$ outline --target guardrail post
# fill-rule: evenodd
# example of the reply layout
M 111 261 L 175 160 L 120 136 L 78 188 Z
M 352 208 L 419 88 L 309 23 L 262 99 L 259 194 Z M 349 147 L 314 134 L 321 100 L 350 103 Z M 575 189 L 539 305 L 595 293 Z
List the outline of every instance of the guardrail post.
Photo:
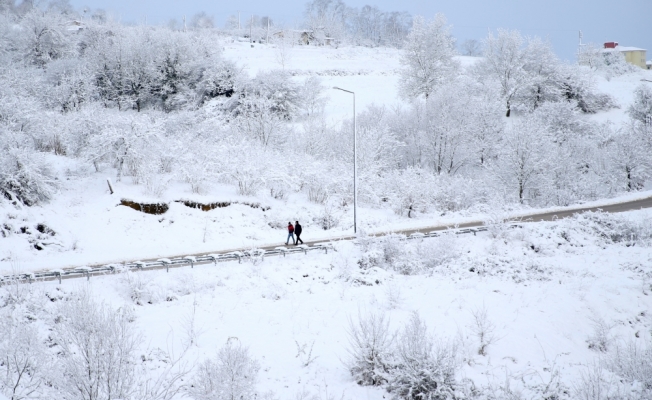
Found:
M 193 267 L 194 269 L 194 263 L 197 261 L 195 256 L 187 256 L 182 258 L 183 260 L 190 263 L 192 269 Z

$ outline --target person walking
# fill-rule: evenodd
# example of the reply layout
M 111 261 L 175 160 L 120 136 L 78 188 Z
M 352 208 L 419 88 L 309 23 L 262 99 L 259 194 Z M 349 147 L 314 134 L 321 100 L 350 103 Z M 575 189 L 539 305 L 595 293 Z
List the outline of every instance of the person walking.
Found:
M 296 242 L 294 238 L 294 233 L 295 229 L 293 225 L 292 225 L 290 221 L 288 224 L 287 230 L 288 228 L 288 236 L 286 240 L 286 245 L 290 244 L 289 243 L 290 238 L 292 238 L 293 242 L 293 244 L 296 244 Z
M 294 230 L 296 237 L 296 245 L 298 245 L 300 241 L 302 245 L 304 243 L 300 237 L 300 236 L 302 232 L 302 227 L 299 223 L 299 221 L 295 221 L 295 226 Z

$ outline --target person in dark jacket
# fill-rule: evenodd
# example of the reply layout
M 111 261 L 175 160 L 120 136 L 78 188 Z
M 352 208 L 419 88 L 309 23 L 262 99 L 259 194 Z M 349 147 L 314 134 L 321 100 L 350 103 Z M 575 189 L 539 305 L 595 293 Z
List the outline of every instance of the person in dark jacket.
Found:
M 295 221 L 295 227 L 294 231 L 296 236 L 296 245 L 297 243 L 297 246 L 300 241 L 302 245 L 304 243 L 300 237 L 300 236 L 302 232 L 302 227 L 299 223 L 299 221 Z
M 294 238 L 294 232 L 295 230 L 293 225 L 292 225 L 290 221 L 288 224 L 287 230 L 288 228 L 288 236 L 286 240 L 286 245 L 290 244 L 289 243 L 290 238 L 292 238 L 294 244 L 296 245 L 296 242 Z

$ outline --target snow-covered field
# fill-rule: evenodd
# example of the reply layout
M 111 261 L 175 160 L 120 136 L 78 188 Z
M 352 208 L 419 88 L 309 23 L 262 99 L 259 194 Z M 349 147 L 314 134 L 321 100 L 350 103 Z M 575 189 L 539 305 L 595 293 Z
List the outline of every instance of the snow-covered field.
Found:
M 328 254 L 292 255 L 242 263 L 231 262 L 165 271 L 140 272 L 65 281 L 2 288 L 5 305 L 15 290 L 26 303 L 10 303 L 18 315 L 28 316 L 45 327 L 52 325 L 61 304 L 83 290 L 114 309 L 131 310 L 139 340 L 138 355 L 174 350 L 190 346 L 183 359 L 196 366 L 231 340 L 247 347 L 260 366 L 256 390 L 278 399 L 384 399 L 389 395 L 382 388 L 356 385 L 348 370 L 351 324 L 374 314 L 388 319 L 391 333 L 401 330 L 416 312 L 437 342 L 454 347 L 458 395 L 472 396 L 471 386 L 489 398 L 580 398 L 578 390 L 597 387 L 584 381 L 601 359 L 603 386 L 612 381 L 611 391 L 618 386 L 610 373 L 614 351 L 634 342 L 648 358 L 652 349 L 652 212 L 636 211 L 615 216 L 599 215 L 526 225 L 516 230 L 497 224 L 478 236 L 452 235 L 405 244 L 398 238 L 383 241 L 363 239 L 357 245 L 344 241 Z M 620 387 L 631 395 L 650 381 L 630 385 L 626 378 Z M 479 326 L 484 326 L 484 340 L 479 337 Z M 191 374 L 183 383 L 194 382 Z M 408 267 L 413 275 L 403 275 Z

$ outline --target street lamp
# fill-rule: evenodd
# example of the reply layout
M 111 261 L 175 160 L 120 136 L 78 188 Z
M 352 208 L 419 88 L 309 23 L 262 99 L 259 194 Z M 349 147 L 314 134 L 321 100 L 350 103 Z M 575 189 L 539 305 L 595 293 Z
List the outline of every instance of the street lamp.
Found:
M 347 90 L 337 87 L 333 87 L 333 89 L 342 91 L 353 95 L 353 162 L 354 166 L 353 173 L 353 189 L 354 199 L 353 203 L 354 207 L 354 234 L 357 233 L 357 159 L 356 155 L 357 141 L 357 128 L 356 123 L 355 100 L 355 92 Z

